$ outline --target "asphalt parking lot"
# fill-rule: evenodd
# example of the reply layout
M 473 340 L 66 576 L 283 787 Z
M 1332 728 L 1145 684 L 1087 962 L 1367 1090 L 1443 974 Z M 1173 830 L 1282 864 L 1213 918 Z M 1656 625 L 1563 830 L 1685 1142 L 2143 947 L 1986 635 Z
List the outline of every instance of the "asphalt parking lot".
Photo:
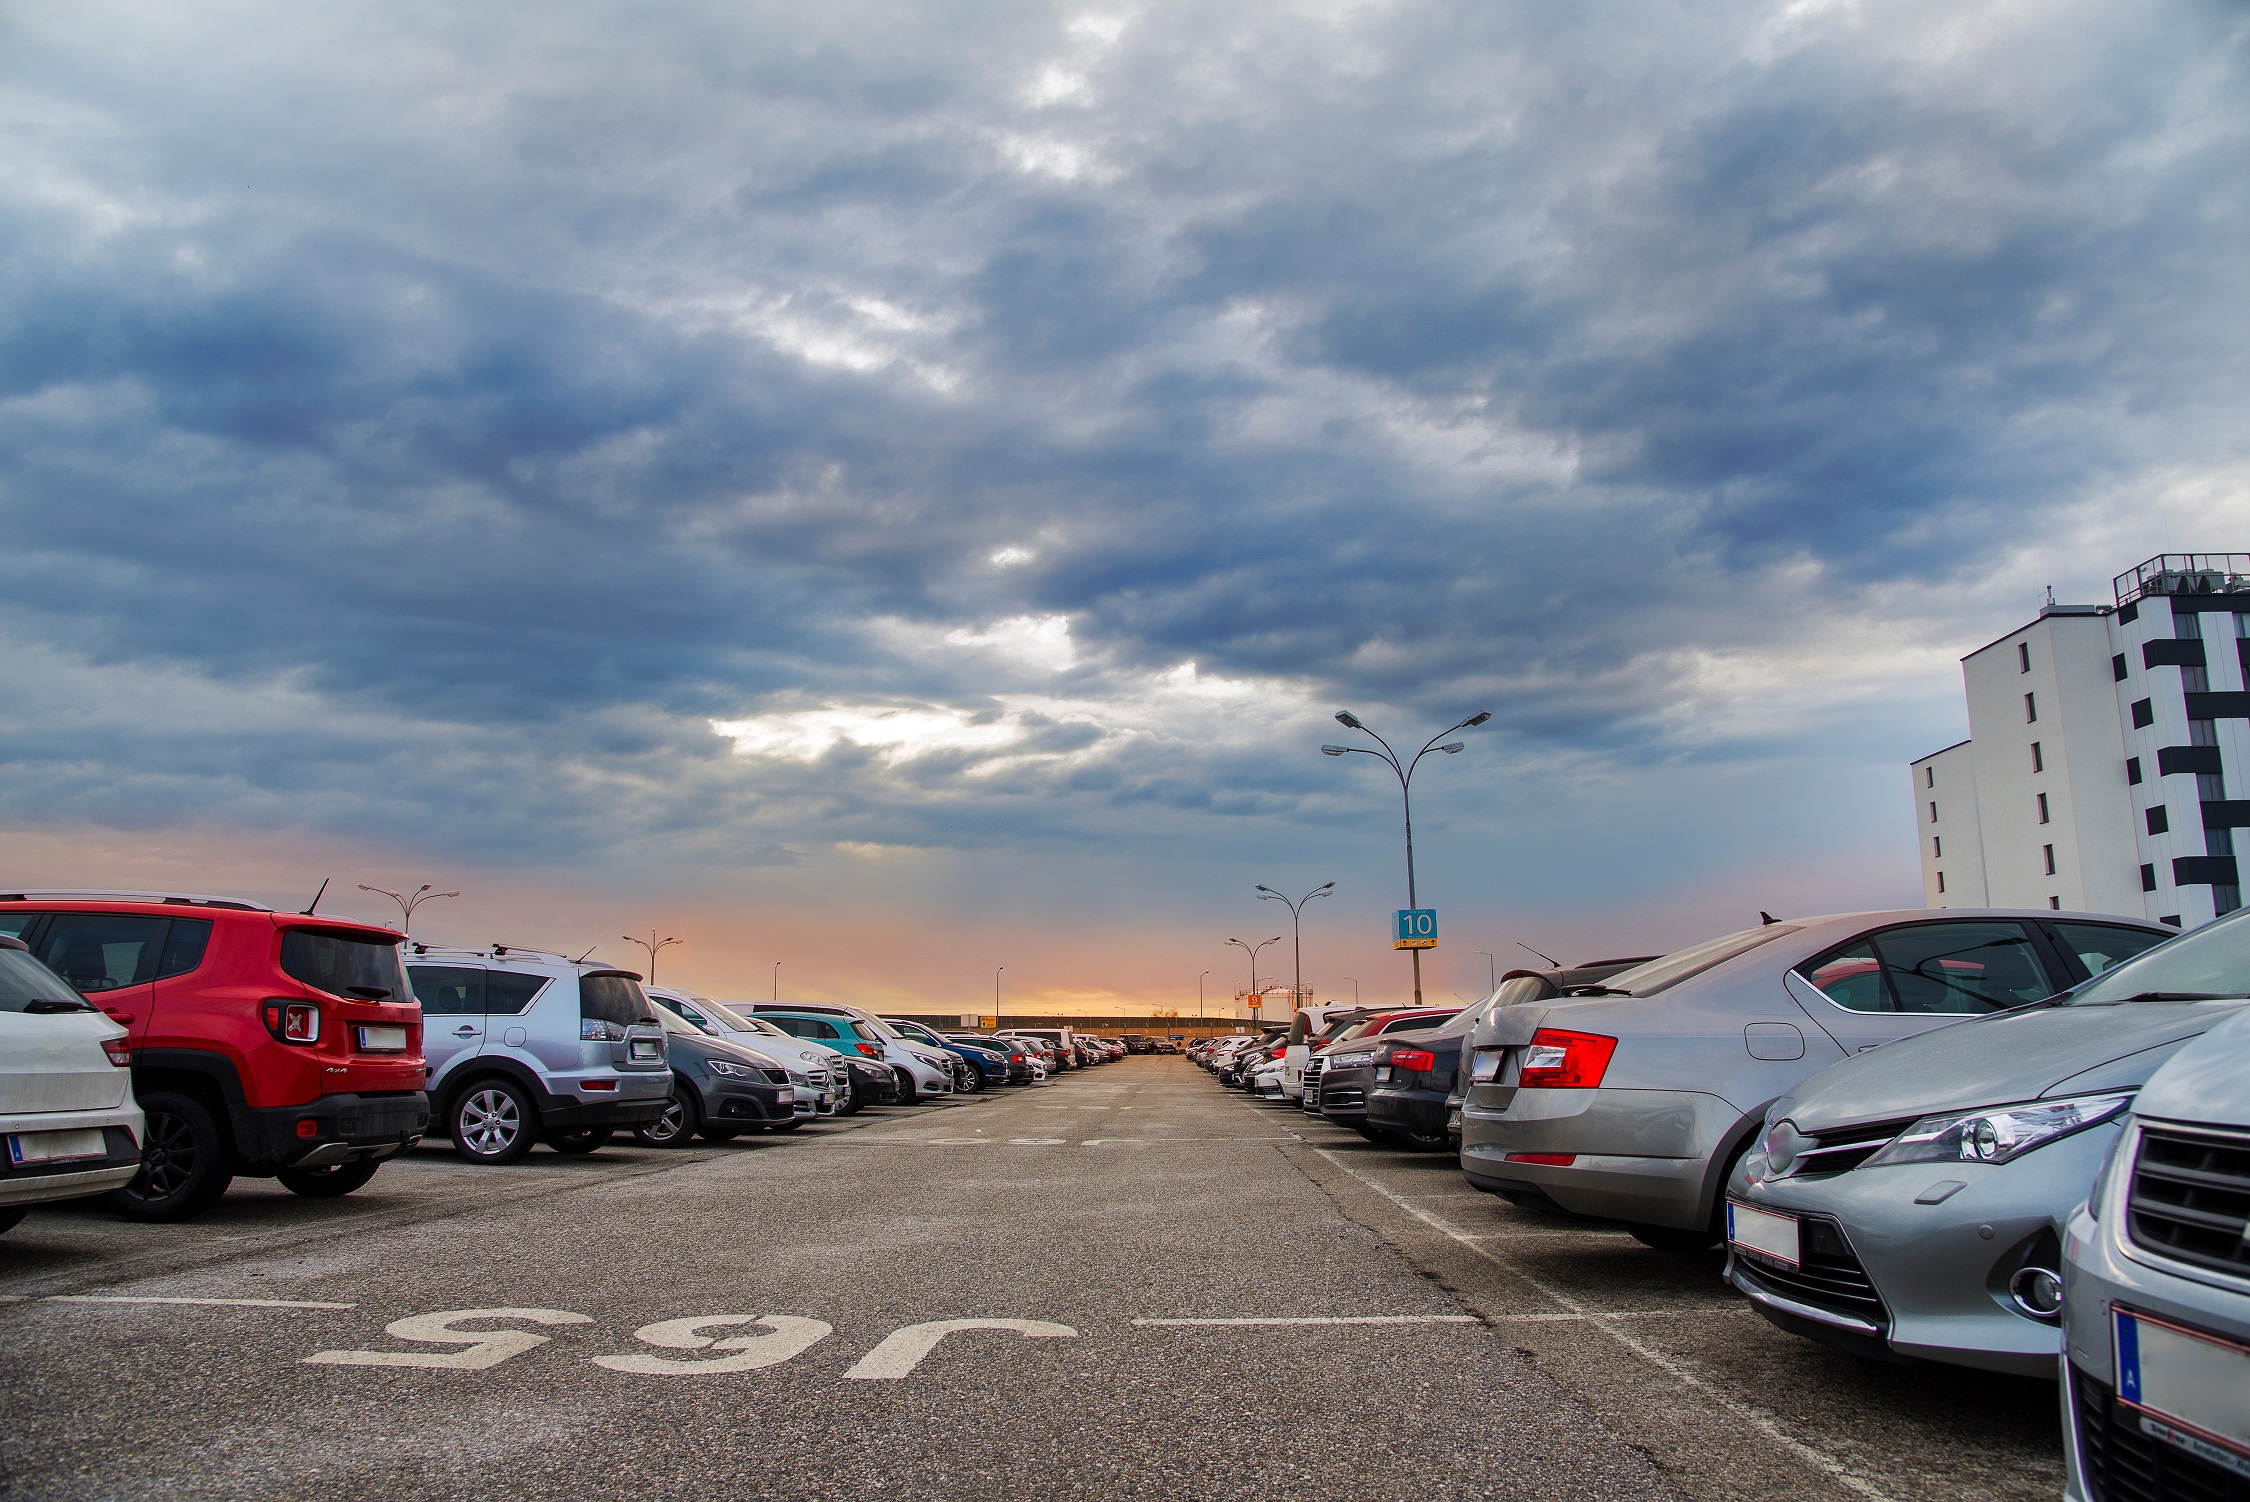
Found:
M 964 1497 L 2052 1498 L 2062 1486 L 2052 1386 L 1948 1369 L 1873 1367 L 1773 1331 L 1718 1281 L 1719 1257 L 1665 1257 L 1624 1237 L 1561 1226 L 1469 1190 L 1446 1157 L 1397 1154 L 1289 1110 L 1224 1092 L 1179 1058 L 1135 1058 L 1038 1086 L 673 1152 L 626 1147 L 478 1169 L 428 1146 L 344 1202 L 315 1202 L 251 1180 L 187 1226 L 133 1226 L 83 1204 L 38 1211 L 0 1242 L 0 1490 L 8 1498 Z

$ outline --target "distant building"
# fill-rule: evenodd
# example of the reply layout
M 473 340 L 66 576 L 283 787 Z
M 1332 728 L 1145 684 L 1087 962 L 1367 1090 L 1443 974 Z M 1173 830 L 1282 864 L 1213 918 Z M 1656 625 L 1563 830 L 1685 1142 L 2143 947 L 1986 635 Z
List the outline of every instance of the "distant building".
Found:
M 1927 907 L 2048 907 L 2139 914 L 2189 928 L 2242 905 L 2233 830 L 2250 826 L 2250 800 L 2230 797 L 2250 785 L 2250 553 L 2159 556 L 2114 580 L 2115 605 L 2047 605 L 2035 620 L 1962 659 L 1972 738 L 1910 763 Z

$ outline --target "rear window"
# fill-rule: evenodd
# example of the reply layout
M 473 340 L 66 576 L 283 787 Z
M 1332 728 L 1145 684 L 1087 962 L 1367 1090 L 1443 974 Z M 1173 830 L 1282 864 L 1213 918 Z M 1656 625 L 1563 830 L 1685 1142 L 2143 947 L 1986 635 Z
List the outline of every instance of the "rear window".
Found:
M 487 973 L 485 983 L 485 1009 L 488 1013 L 521 1014 L 548 985 L 548 978 L 536 975 L 494 971 Z M 597 1014 L 581 1013 L 589 1016 Z
M 172 919 L 164 944 L 155 978 L 164 979 L 191 973 L 201 965 L 212 931 L 212 919 Z
M 0 949 L 0 1012 L 23 1012 L 33 1002 L 59 1003 L 74 1007 L 85 1004 L 79 994 L 58 976 L 26 952 L 15 949 Z
M 1635 996 L 1648 996 L 1703 972 L 1784 935 L 1798 930 L 1794 924 L 1772 924 L 1723 936 L 1681 950 L 1617 974 L 1598 984 Z
M 302 983 L 331 994 L 373 1000 L 405 1000 L 413 996 L 400 959 L 399 941 L 382 941 L 294 927 L 284 932 L 280 964 L 285 973 Z
M 598 974 L 580 977 L 581 1018 L 602 1020 L 622 1026 L 657 1021 L 638 981 L 624 974 Z M 488 989 L 488 1008 L 495 1009 Z M 503 978 L 495 974 L 491 979 L 495 981 Z
M 2167 935 L 2106 924 L 2074 922 L 2054 922 L 2052 927 L 2068 950 L 2075 954 L 2091 975 L 2100 975 L 2110 968 L 2164 941 Z

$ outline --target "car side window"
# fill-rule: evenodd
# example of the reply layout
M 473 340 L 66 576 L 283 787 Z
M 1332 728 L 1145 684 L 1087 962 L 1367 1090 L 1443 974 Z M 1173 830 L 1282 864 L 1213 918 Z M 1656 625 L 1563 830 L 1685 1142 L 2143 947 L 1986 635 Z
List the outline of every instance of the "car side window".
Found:
M 2051 925 L 2066 950 L 2075 954 L 2091 976 L 2100 974 L 2117 964 L 2163 941 L 2164 935 L 2107 924 L 2056 922 Z
M 408 966 L 412 988 L 426 1016 L 465 1014 L 481 1014 L 485 1011 L 484 988 L 485 972 L 475 968 L 426 966 Z
M 1914 925 L 1879 933 L 1875 940 L 1891 990 L 1901 1012 L 1967 1014 L 2004 1010 L 2038 1000 L 2061 988 L 2047 972 L 2024 926 L 2015 922 L 1973 921 Z
M 94 995 L 153 978 L 156 940 L 161 919 L 134 916 L 86 913 L 58 913 L 42 938 L 40 959 L 83 995 Z
M 36 912 L 22 911 L 0 912 L 0 935 L 21 939 L 29 927 L 42 915 Z
M 1809 981 L 1839 1008 L 1859 1012 L 1882 1012 L 1898 1010 L 1870 938 L 1861 937 L 1795 967 L 1799 975 Z
M 540 976 L 505 972 L 487 972 L 485 982 L 485 1010 L 490 1013 L 521 1014 L 548 985 L 548 979 Z
M 213 927 L 211 919 L 172 919 L 166 936 L 155 978 L 164 979 L 192 973 L 202 962 Z

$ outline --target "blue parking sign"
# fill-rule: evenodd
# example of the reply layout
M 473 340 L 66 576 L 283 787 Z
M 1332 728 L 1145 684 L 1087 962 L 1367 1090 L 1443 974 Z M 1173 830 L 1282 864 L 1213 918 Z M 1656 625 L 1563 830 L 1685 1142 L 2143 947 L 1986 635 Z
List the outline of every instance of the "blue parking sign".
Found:
M 1393 949 L 1424 949 L 1437 947 L 1437 917 L 1434 909 L 1410 909 L 1395 911 Z

